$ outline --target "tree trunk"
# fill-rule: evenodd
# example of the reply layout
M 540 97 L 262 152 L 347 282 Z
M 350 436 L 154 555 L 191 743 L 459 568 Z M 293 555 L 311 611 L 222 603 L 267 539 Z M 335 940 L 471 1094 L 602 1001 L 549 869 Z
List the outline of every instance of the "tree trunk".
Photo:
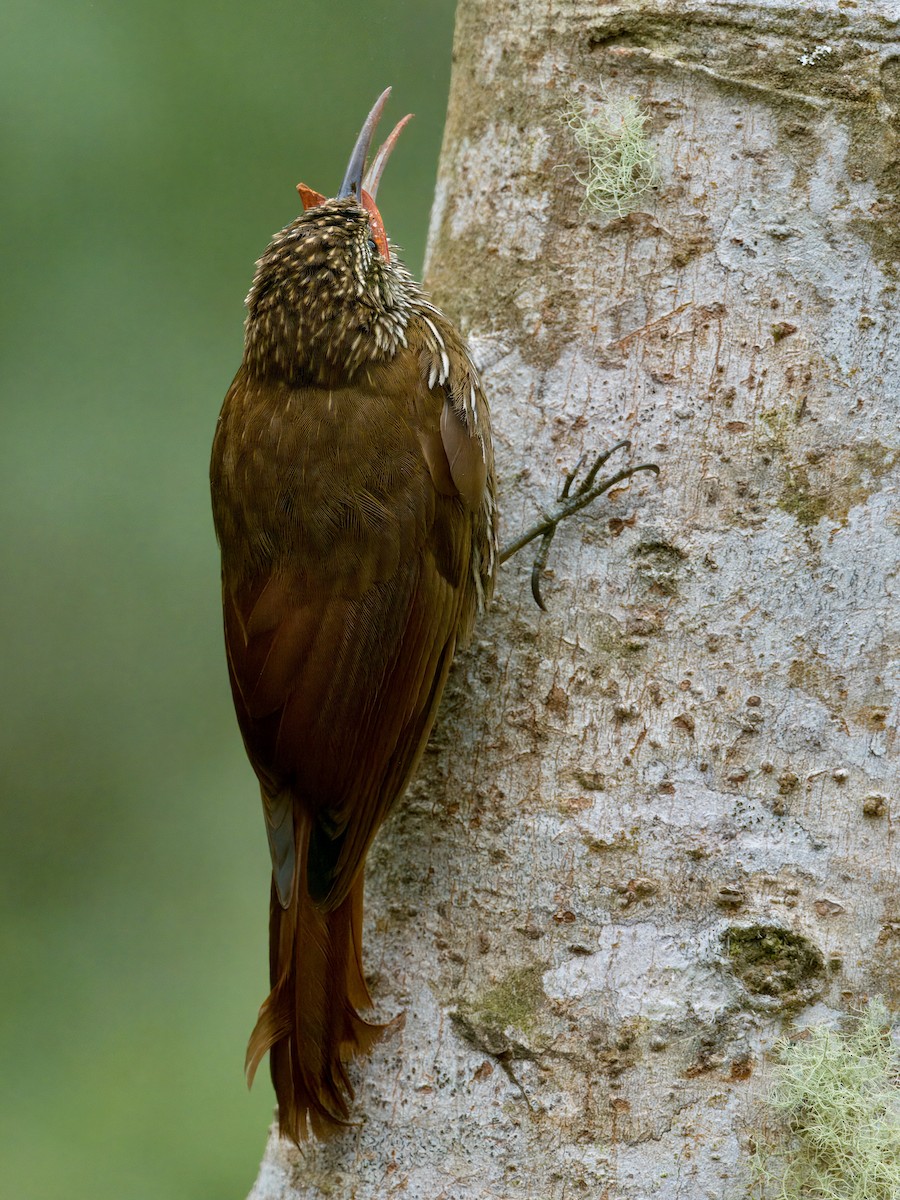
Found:
M 878 992 L 900 1005 L 900 915 L 895 851 L 898 606 L 898 345 L 893 319 L 900 231 L 900 29 L 891 0 L 798 2 L 461 0 L 456 35 L 454 77 L 431 232 L 429 283 L 436 299 L 469 333 L 493 407 L 505 538 L 531 522 L 578 458 L 628 436 L 639 459 L 659 462 L 661 477 L 641 476 L 560 529 L 544 580 L 545 616 L 531 602 L 526 553 L 504 567 L 493 607 L 457 664 L 419 778 L 369 856 L 367 966 L 382 1016 L 406 1011 L 406 1025 L 356 1068 L 358 1127 L 301 1155 L 272 1136 L 253 1198 L 371 1197 L 720 1197 L 745 1195 L 748 1140 L 758 1136 L 767 1051 L 778 1036 Z M 586 116 L 632 95 L 645 111 L 659 184 L 626 215 L 605 216 L 584 205 L 587 163 L 562 115 L 578 106 Z

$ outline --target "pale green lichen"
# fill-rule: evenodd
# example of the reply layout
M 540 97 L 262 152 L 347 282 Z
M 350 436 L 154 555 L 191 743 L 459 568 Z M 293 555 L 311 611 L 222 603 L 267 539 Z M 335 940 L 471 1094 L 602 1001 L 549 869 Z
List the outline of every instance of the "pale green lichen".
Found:
M 873 1000 L 844 1035 L 822 1026 L 811 1027 L 805 1040 L 780 1043 L 775 1083 L 767 1103 L 782 1127 L 773 1140 L 756 1151 L 756 1195 L 772 1200 L 896 1200 L 900 1195 L 900 1057 L 891 1037 L 891 1019 L 882 1001 Z
M 573 132 L 576 145 L 587 157 L 588 173 L 576 173 L 576 178 L 584 189 L 584 205 L 606 215 L 625 216 L 657 181 L 656 153 L 644 130 L 648 117 L 633 98 L 612 98 L 605 95 L 598 110 L 589 116 L 583 104 L 573 100 L 564 114 L 564 122 Z

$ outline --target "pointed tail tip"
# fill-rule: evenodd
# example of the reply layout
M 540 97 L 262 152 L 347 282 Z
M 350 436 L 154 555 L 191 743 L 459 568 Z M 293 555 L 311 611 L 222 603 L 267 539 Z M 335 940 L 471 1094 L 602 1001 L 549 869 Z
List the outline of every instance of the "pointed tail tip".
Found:
M 349 1101 L 353 1099 L 353 1092 L 349 1085 L 346 1098 L 339 1095 L 331 1097 L 338 1103 L 339 1111 L 332 1111 L 322 1093 L 316 1096 L 301 1087 L 299 1093 L 295 1091 L 278 1104 L 278 1124 L 279 1136 L 302 1148 L 303 1144 L 313 1139 L 319 1142 L 327 1142 L 359 1123 L 349 1121 Z

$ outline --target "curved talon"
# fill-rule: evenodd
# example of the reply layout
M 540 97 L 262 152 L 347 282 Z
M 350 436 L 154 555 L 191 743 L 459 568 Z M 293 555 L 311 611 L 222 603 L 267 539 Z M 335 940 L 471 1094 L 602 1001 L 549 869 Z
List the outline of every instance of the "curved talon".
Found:
M 613 487 L 641 471 L 649 471 L 658 476 L 659 470 L 658 464 L 639 464 L 633 467 L 625 468 L 596 487 L 589 487 L 597 473 L 593 468 L 573 497 L 562 496 L 566 503 L 560 503 L 554 514 L 544 514 L 543 524 L 538 526 L 535 535 L 543 529 L 543 535 L 540 547 L 533 563 L 531 575 L 531 589 L 534 600 L 542 611 L 547 611 L 540 592 L 540 577 L 545 568 L 551 543 L 559 525 L 565 518 L 579 511 Z
M 567 473 L 556 505 L 551 512 L 544 512 L 538 522 L 518 538 L 500 551 L 499 562 L 504 562 L 535 538 L 540 537 L 541 542 L 531 569 L 531 589 L 534 600 L 542 611 L 547 611 L 540 592 L 541 575 L 545 569 L 550 548 L 558 526 L 563 520 L 584 508 L 594 500 L 639 472 L 648 471 L 659 476 L 659 466 L 653 463 L 643 463 L 624 468 L 596 486 L 595 481 L 600 469 L 616 451 L 632 446 L 629 439 L 622 439 L 596 458 L 587 474 L 572 494 L 572 485 L 587 456 L 583 454 L 573 469 Z
M 531 578 L 531 589 L 534 600 L 540 609 L 545 612 L 547 611 L 540 592 L 540 580 L 545 567 L 551 543 L 558 527 L 558 522 L 550 527 L 544 534 L 532 567 Z

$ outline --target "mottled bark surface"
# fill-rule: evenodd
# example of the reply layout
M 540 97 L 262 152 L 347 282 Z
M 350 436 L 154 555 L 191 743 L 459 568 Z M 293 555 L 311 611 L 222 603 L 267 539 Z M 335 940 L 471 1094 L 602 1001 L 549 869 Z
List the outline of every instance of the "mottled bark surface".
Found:
M 644 3 L 545 3 L 463 0 L 458 17 L 454 79 L 432 229 L 429 278 L 436 299 L 471 335 L 494 411 L 506 537 L 531 520 L 581 453 L 630 436 L 637 456 L 660 463 L 660 480 L 644 476 L 559 533 L 544 586 L 548 615 L 533 607 L 523 558 L 506 565 L 493 608 L 457 665 L 419 778 L 369 857 L 367 963 L 382 1016 L 406 1010 L 406 1025 L 356 1069 L 358 1128 L 304 1156 L 272 1139 L 253 1197 L 534 1197 L 742 1197 L 749 1137 L 758 1130 L 767 1051 L 777 1037 L 877 992 L 900 1008 L 896 745 L 900 513 L 895 263 L 900 249 L 900 31 L 892 3 Z M 659 158 L 659 187 L 637 212 L 611 220 L 581 209 L 578 150 L 559 117 L 572 99 L 598 104 L 603 93 L 640 99 Z

